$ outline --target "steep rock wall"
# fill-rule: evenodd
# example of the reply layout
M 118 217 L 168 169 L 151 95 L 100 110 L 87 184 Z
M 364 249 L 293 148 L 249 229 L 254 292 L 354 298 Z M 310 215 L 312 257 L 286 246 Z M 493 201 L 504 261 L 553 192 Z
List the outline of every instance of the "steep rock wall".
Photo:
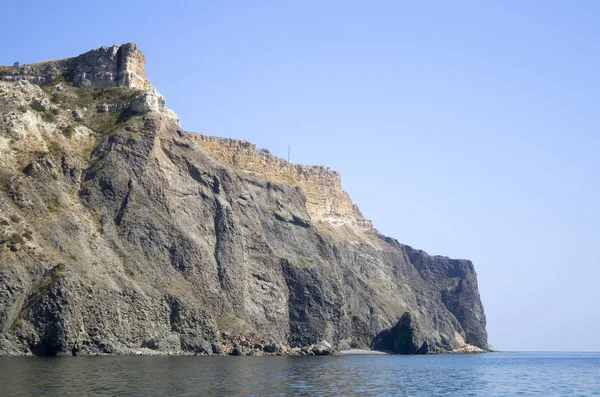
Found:
M 340 173 L 323 166 L 310 166 L 290 163 L 285 160 L 263 151 L 258 150 L 255 145 L 247 141 L 196 134 L 195 139 L 202 147 L 218 159 L 227 163 L 248 174 L 272 181 L 300 187 L 306 197 L 306 204 L 309 215 L 313 221 L 326 222 L 333 225 L 348 225 L 363 230 L 373 229 L 372 222 L 364 217 L 342 187 Z
M 30 84 L 38 78 L 0 81 L 0 257 L 0 354 L 107 354 L 228 353 L 233 337 L 245 353 L 280 352 L 326 340 L 337 348 L 389 345 L 401 352 L 453 351 L 464 347 L 465 341 L 486 349 L 485 319 L 471 262 L 431 256 L 377 234 L 342 190 L 339 174 L 325 168 L 295 165 L 262 153 L 247 142 L 207 137 L 184 132 L 162 101 L 160 106 L 139 106 L 133 114 L 114 106 L 96 113 L 96 101 L 76 120 L 67 101 L 36 110 L 51 95 L 90 96 L 89 90 L 80 90 L 74 80 L 58 90 L 57 82 L 41 87 Z M 93 87 L 121 83 L 111 74 L 85 72 Z M 341 230 L 348 227 L 361 230 L 352 242 L 325 231 L 325 223 Z M 91 54 L 113 54 L 105 48 Z
M 37 84 L 49 84 L 58 79 L 64 78 L 77 86 L 97 89 L 121 86 L 144 90 L 151 90 L 151 85 L 145 75 L 145 57 L 134 43 L 128 43 L 120 46 L 106 46 L 87 52 L 76 57 L 42 62 L 20 66 L 0 68 L 0 79 L 7 81 L 27 80 Z

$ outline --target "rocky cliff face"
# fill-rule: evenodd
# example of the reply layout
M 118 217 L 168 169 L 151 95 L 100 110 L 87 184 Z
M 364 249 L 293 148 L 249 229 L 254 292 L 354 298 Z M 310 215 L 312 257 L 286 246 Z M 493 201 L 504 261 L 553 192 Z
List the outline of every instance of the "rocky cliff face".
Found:
M 306 198 L 306 208 L 312 220 L 337 226 L 342 225 L 348 225 L 361 230 L 369 230 L 373 228 L 371 221 L 363 217 L 358 207 L 353 203 L 348 195 L 342 188 L 340 174 L 323 166 L 309 166 L 290 163 L 267 152 L 257 149 L 255 145 L 246 141 L 195 134 L 193 137 L 200 146 L 218 159 L 233 166 L 244 173 L 275 182 L 300 187 Z
M 430 256 L 377 233 L 342 189 L 340 175 L 323 167 L 298 166 L 261 152 L 248 142 L 202 136 L 181 130 L 177 117 L 165 106 L 164 98 L 148 83 L 143 70 L 144 58 L 134 44 L 101 48 L 71 59 L 0 69 L 0 354 L 165 354 L 169 353 L 318 354 L 328 350 L 326 341 L 336 349 L 351 347 L 387 349 L 402 353 L 423 353 L 466 349 L 470 344 L 486 350 L 485 317 L 478 293 L 475 271 L 469 261 Z
M 20 81 L 25 80 L 37 84 L 50 84 L 59 76 L 66 76 L 76 87 L 85 87 L 98 89 L 118 86 L 122 86 L 136 89 L 147 90 L 151 89 L 151 85 L 145 75 L 145 57 L 133 42 L 120 46 L 103 47 L 83 54 L 77 57 L 43 62 L 16 67 L 3 67 L 0 71 L 0 79 L 7 81 Z

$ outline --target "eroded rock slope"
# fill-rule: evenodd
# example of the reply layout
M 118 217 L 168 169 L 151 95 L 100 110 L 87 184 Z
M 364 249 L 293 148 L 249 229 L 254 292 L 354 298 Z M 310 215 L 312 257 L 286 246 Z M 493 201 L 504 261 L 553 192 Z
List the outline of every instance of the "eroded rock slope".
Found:
M 258 150 L 246 142 L 203 136 L 183 131 L 162 97 L 145 78 L 144 57 L 134 44 L 101 48 L 74 58 L 0 69 L 0 353 L 19 355 L 217 353 L 261 354 L 322 352 L 323 348 L 306 349 L 325 340 L 337 350 L 350 347 L 387 349 L 401 353 L 423 353 L 452 351 L 473 345 L 486 350 L 485 317 L 479 296 L 475 271 L 471 262 L 427 255 L 379 234 L 342 189 L 340 175 L 326 168 L 294 165 Z

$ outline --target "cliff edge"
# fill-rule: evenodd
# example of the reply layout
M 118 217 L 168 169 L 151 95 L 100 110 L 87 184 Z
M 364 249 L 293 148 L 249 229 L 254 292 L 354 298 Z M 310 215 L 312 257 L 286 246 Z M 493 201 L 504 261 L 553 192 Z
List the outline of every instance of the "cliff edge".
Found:
M 379 234 L 342 189 L 340 174 L 327 168 L 293 164 L 258 150 L 250 142 L 205 136 L 181 130 L 178 119 L 145 76 L 145 58 L 134 43 L 97 49 L 76 57 L 21 66 L 0 67 L 0 354 L 22 355 L 169 354 L 324 354 L 344 348 L 373 348 L 407 354 L 483 350 L 488 349 L 484 315 L 472 262 L 428 255 Z

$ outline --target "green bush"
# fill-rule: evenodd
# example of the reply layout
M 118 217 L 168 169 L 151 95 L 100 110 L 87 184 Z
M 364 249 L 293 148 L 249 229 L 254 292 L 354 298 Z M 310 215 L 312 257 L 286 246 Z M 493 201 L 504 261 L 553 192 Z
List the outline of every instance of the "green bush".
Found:
M 34 110 L 38 112 L 42 112 L 45 110 L 43 106 L 42 107 L 38 100 L 34 100 L 30 103 L 30 107 Z
M 9 243 L 14 244 L 24 244 L 25 242 L 22 236 L 18 234 L 14 233 L 9 239 Z
M 134 89 L 126 87 L 111 87 L 98 90 L 94 90 L 92 94 L 94 99 L 102 102 L 111 103 L 119 103 L 130 102 L 142 92 L 141 90 Z
M 64 74 L 59 74 L 55 76 L 54 75 L 52 82 L 54 84 L 63 83 L 61 82 L 66 82 L 66 79 Z
M 44 111 L 43 115 L 42 116 L 43 120 L 44 120 L 48 122 L 54 122 L 55 120 L 55 115 L 53 111 Z
M 59 128 L 62 134 L 70 138 L 75 131 L 74 127 L 71 125 L 63 125 L 59 127 Z
M 121 124 L 127 122 L 130 118 L 134 116 L 134 111 L 130 108 L 126 108 L 121 110 L 116 120 L 116 124 Z
M 77 90 L 77 98 L 73 101 L 74 103 L 73 104 L 81 108 L 85 107 L 89 107 L 93 101 L 92 90 L 93 89 L 82 88 Z

